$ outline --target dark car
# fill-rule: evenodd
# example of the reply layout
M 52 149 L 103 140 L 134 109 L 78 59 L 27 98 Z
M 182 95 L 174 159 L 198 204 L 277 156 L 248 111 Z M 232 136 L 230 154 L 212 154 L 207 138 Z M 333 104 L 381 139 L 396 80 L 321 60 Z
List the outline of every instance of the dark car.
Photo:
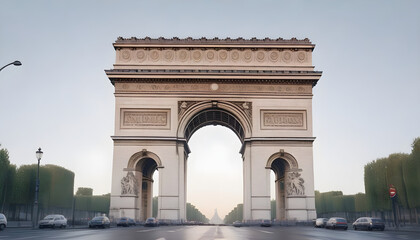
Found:
M 347 220 L 343 218 L 337 217 L 331 217 L 327 222 L 325 226 L 325 228 L 330 229 L 342 229 L 347 230 L 348 228 Z
M 271 221 L 266 219 L 265 219 L 261 221 L 260 226 L 263 227 L 271 227 Z
M 240 221 L 235 221 L 234 223 L 233 221 L 233 226 L 236 227 L 241 227 L 242 226 L 242 222 Z
M 326 218 L 318 218 L 315 220 L 315 224 L 314 226 L 318 228 L 323 228 L 325 227 L 327 222 L 328 222 L 328 219 Z
M 158 226 L 158 221 L 154 218 L 148 218 L 145 222 L 145 226 L 148 227 L 154 227 Z
M 110 226 L 110 220 L 105 216 L 96 216 L 98 217 L 94 217 L 89 223 L 88 222 L 89 228 L 94 228 L 98 227 L 105 228 L 109 228 Z
M 372 230 L 377 229 L 383 231 L 384 231 L 385 227 L 385 224 L 383 220 L 379 218 L 364 217 L 360 217 L 362 218 L 358 218 L 353 224 L 354 231 L 355 230 L 360 230 L 358 229 L 369 230 L 369 231 Z
M 129 226 L 135 226 L 136 224 L 135 220 L 131 218 L 128 219 Z
M 117 226 L 122 226 L 126 227 L 130 226 L 129 219 L 128 217 L 122 217 L 118 219 L 117 222 Z

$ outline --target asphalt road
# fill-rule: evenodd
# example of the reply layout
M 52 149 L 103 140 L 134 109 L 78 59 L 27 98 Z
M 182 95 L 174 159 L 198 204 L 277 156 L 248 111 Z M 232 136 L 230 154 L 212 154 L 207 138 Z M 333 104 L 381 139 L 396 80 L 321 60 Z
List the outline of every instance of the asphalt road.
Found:
M 86 228 L 78 229 L 37 229 L 13 228 L 8 228 L 0 232 L 0 240 L 13 239 L 19 240 L 56 239 L 76 239 L 91 240 L 89 239 L 114 240 L 139 239 L 146 240 L 218 240 L 222 239 L 237 240 L 245 240 L 250 239 L 261 240 L 270 239 L 301 240 L 351 240 L 356 239 L 371 240 L 378 239 L 382 240 L 409 239 L 420 239 L 420 232 L 372 231 L 336 230 L 318 229 L 310 227 L 271 227 L 267 228 L 257 227 L 245 227 L 237 228 L 230 226 L 170 226 L 151 228 L 139 226 L 130 228 L 117 227 L 106 229 L 90 229 Z

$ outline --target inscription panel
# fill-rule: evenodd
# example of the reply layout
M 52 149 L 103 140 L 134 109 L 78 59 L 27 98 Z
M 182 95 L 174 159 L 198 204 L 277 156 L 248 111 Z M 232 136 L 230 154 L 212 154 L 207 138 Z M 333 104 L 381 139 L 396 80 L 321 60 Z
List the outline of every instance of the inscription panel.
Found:
M 261 129 L 279 129 L 302 130 L 307 130 L 306 117 L 306 110 L 261 110 Z
M 170 129 L 170 109 L 121 109 L 121 129 L 134 129 L 138 128 L 140 129 L 144 128 Z

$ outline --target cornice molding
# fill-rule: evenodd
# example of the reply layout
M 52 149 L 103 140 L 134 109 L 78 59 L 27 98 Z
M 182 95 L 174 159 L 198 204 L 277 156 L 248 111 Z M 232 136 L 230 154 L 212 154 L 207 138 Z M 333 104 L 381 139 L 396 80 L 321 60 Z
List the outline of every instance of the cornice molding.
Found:
M 157 44 L 161 45 L 163 44 L 178 45 L 182 45 L 186 44 L 191 45 L 219 45 L 223 44 L 234 45 L 242 45 L 246 44 L 255 45 L 277 45 L 281 44 L 302 45 L 307 45 L 316 46 L 312 44 L 308 38 L 302 39 L 301 40 L 296 38 L 287 39 L 279 38 L 275 39 L 269 38 L 258 39 L 258 38 L 245 39 L 241 37 L 235 39 L 229 38 L 220 39 L 216 37 L 214 38 L 204 38 L 206 37 L 198 38 L 191 38 L 193 37 L 181 38 L 176 37 L 170 38 L 163 38 L 165 37 L 153 38 L 148 37 L 142 38 L 132 37 L 128 38 L 118 37 L 114 44 L 114 45 L 125 44 L 133 44 L 131 43 L 140 44 Z

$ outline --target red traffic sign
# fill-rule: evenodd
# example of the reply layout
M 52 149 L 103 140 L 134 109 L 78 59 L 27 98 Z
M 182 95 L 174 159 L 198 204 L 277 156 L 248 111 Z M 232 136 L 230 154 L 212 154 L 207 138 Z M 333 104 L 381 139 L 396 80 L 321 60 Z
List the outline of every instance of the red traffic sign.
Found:
M 394 198 L 396 195 L 397 194 L 396 189 L 395 187 L 391 185 L 389 188 L 389 192 L 390 198 Z

